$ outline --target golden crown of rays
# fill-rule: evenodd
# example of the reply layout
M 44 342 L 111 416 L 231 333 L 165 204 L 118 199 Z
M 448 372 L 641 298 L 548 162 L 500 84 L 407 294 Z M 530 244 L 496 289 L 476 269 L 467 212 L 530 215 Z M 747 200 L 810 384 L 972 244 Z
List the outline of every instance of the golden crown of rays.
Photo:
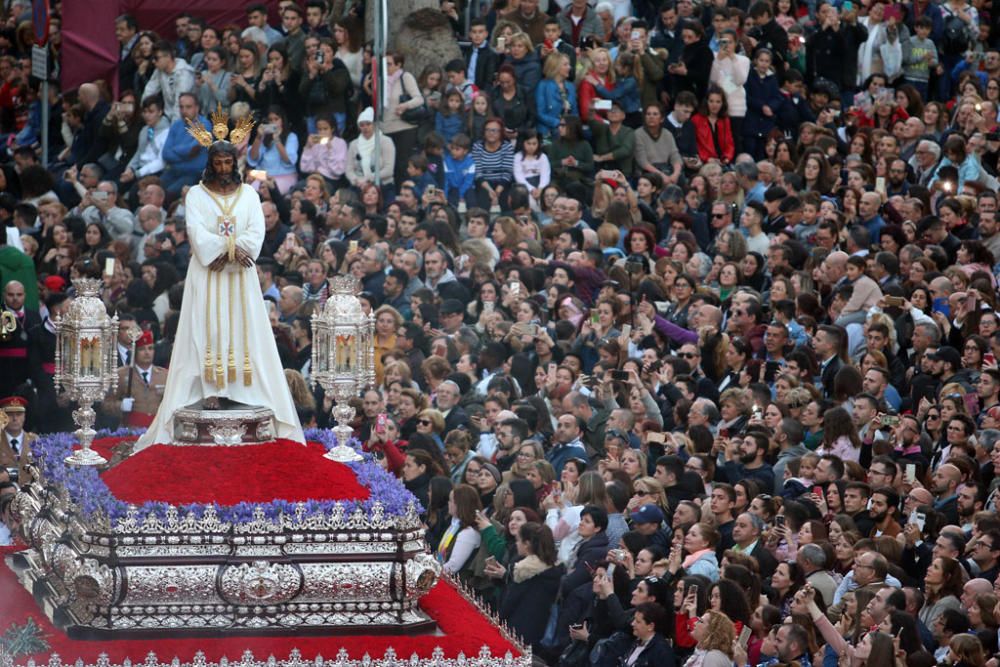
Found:
M 212 128 L 211 132 L 197 120 L 186 119 L 188 133 L 201 145 L 207 148 L 217 141 L 226 141 L 228 135 L 228 141 L 235 145 L 239 145 L 246 139 L 255 123 L 251 115 L 245 116 L 236 121 L 236 126 L 230 131 L 228 123 L 229 119 L 229 113 L 223 110 L 220 102 L 216 111 L 211 114 Z

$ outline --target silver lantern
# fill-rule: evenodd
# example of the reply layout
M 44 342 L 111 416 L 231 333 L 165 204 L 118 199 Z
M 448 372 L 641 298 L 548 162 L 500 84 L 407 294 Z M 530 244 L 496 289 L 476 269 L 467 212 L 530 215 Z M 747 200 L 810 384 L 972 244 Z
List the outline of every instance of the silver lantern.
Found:
M 56 332 L 55 373 L 54 382 L 57 387 L 61 386 L 69 398 L 80 405 L 73 413 L 73 419 L 79 429 L 75 432 L 81 446 L 65 462 L 76 465 L 100 465 L 106 463 L 105 459 L 91 449 L 91 444 L 96 433 L 93 428 L 96 416 L 92 405 L 117 388 L 118 377 L 115 353 L 118 328 L 118 316 L 109 316 L 100 295 L 102 284 L 100 279 L 76 278 L 72 282 L 77 294 L 65 315 L 57 318 L 54 322 Z
M 339 443 L 326 454 L 327 458 L 340 462 L 360 461 L 362 457 L 346 444 L 353 433 L 350 424 L 355 415 L 355 409 L 348 404 L 350 400 L 375 383 L 375 369 L 374 350 L 375 321 L 374 314 L 365 315 L 357 295 L 360 286 L 355 276 L 334 276 L 331 282 L 331 294 L 321 312 L 314 313 L 312 319 L 313 342 L 312 347 L 311 377 L 313 385 L 320 385 L 335 401 L 332 414 L 337 424 L 333 429 Z

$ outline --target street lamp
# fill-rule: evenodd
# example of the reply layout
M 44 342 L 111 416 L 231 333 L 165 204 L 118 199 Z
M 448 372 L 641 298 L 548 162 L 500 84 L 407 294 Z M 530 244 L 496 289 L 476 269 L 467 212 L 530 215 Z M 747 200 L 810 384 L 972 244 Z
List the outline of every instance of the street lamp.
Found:
M 313 338 L 311 376 L 314 385 L 319 384 L 335 401 L 332 414 L 337 424 L 333 429 L 339 443 L 326 454 L 326 458 L 340 462 L 360 461 L 362 457 L 347 444 L 352 434 L 350 423 L 356 413 L 349 401 L 375 382 L 374 343 L 374 314 L 365 315 L 360 301 L 356 295 L 359 289 L 358 281 L 354 276 L 334 276 L 331 282 L 331 294 L 321 312 L 314 313 L 312 319 Z

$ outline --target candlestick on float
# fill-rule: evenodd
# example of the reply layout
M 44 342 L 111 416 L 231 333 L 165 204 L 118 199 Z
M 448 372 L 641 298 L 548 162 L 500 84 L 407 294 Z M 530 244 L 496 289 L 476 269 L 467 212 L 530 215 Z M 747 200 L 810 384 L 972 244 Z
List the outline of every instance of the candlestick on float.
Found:
M 56 330 L 55 385 L 62 388 L 69 399 L 78 403 L 79 407 L 72 413 L 81 447 L 65 460 L 72 465 L 101 465 L 108 462 L 90 448 L 96 432 L 93 427 L 97 416 L 92 405 L 117 388 L 118 377 L 115 358 L 115 349 L 118 326 L 118 316 L 109 316 L 99 295 L 103 283 L 99 279 L 77 278 L 72 281 L 77 294 L 64 316 L 57 317 L 53 324 Z
M 374 314 L 365 315 L 357 295 L 359 288 L 358 280 L 350 275 L 333 277 L 330 295 L 321 312 L 314 313 L 312 320 L 313 339 L 311 373 L 313 386 L 319 385 L 335 400 L 331 413 L 337 424 L 333 429 L 339 443 L 326 454 L 326 458 L 340 462 L 360 461 L 363 457 L 346 444 L 354 432 L 350 425 L 356 411 L 348 402 L 375 383 L 374 344 Z

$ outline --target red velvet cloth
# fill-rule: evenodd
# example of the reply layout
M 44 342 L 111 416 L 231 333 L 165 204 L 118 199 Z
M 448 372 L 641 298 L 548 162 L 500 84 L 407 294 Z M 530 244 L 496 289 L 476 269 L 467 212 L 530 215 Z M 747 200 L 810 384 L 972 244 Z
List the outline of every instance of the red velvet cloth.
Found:
M 131 504 L 153 501 L 180 505 L 194 503 L 216 503 L 230 506 L 241 502 L 262 503 L 280 499 L 292 502 L 312 500 L 366 500 L 369 496 L 368 489 L 359 484 L 354 473 L 348 466 L 323 458 L 325 450 L 321 444 L 312 442 L 304 446 L 285 439 L 271 443 L 249 446 L 193 446 L 155 445 L 133 455 L 102 475 L 102 479 L 117 498 Z M 108 438 L 94 442 L 94 449 L 106 457 L 110 448 L 125 439 Z
M 366 636 L 362 635 L 279 637 L 237 636 L 212 638 L 160 639 L 119 639 L 108 641 L 84 641 L 72 640 L 55 628 L 39 610 L 33 598 L 19 583 L 6 565 L 0 565 L 0 634 L 13 623 L 22 624 L 30 617 L 39 625 L 50 647 L 49 653 L 59 653 L 65 665 L 81 658 L 87 663 L 95 663 L 99 654 L 106 652 L 111 663 L 120 663 L 127 657 L 139 666 L 150 651 L 154 651 L 161 662 L 168 662 L 176 656 L 182 663 L 190 662 L 197 651 L 203 651 L 208 661 L 217 661 L 225 655 L 230 661 L 239 659 L 244 650 L 251 650 L 259 661 L 271 655 L 280 660 L 287 658 L 292 649 L 298 648 L 304 660 L 311 661 L 318 655 L 333 660 L 342 646 L 354 660 L 366 654 L 381 658 L 390 646 L 403 660 L 415 652 L 422 658 L 429 658 L 435 647 L 441 646 L 446 658 L 454 658 L 462 651 L 467 656 L 475 656 L 483 645 L 488 646 L 493 656 L 501 656 L 509 651 L 518 656 L 516 650 L 485 617 L 447 582 L 441 582 L 420 601 L 421 608 L 437 622 L 441 633 L 416 636 Z M 42 666 L 47 662 L 47 653 L 30 655 Z M 0 548 L 0 558 L 18 547 Z M 16 664 L 26 663 L 28 655 L 15 659 Z

